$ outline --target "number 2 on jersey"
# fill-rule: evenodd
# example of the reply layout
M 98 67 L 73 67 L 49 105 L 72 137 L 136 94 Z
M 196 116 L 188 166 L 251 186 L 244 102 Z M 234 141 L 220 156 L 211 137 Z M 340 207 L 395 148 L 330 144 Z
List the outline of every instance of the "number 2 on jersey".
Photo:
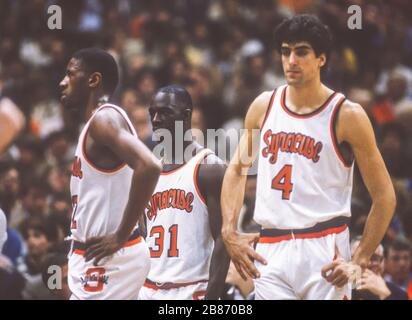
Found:
M 282 191 L 282 199 L 284 200 L 288 200 L 290 199 L 290 195 L 293 189 L 293 183 L 291 182 L 292 170 L 292 165 L 285 165 L 278 173 L 274 178 L 272 182 L 271 188 Z
M 164 247 L 164 234 L 165 232 L 163 226 L 154 226 L 150 232 L 150 237 L 154 237 L 154 243 L 157 248 L 155 249 L 150 246 L 150 254 L 151 258 L 158 258 L 162 255 Z M 179 257 L 179 251 L 177 248 L 178 224 L 174 224 L 169 228 L 170 238 L 170 244 L 168 252 L 168 257 Z

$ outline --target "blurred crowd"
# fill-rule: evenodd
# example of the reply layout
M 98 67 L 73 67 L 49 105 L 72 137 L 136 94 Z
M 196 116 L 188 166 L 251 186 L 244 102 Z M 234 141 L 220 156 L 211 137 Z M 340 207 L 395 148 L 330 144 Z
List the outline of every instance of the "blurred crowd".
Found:
M 63 109 L 59 101 L 59 83 L 63 77 L 70 54 L 81 48 L 95 46 L 106 49 L 115 57 L 120 69 L 121 81 L 112 100 L 126 110 L 135 125 L 140 138 L 150 147 L 154 146 L 147 107 L 154 92 L 161 86 L 173 83 L 184 85 L 191 94 L 194 104 L 193 127 L 203 131 L 209 128 L 240 129 L 248 106 L 261 91 L 273 89 L 285 83 L 279 54 L 274 47 L 273 35 L 275 27 L 283 19 L 299 13 L 314 13 L 329 26 L 334 36 L 334 51 L 322 76 L 326 84 L 364 107 L 375 129 L 377 142 L 396 189 L 398 204 L 394 218 L 384 239 L 380 260 L 386 264 L 378 272 L 381 277 L 394 282 L 412 295 L 411 251 L 412 233 L 412 125 L 412 20 L 412 2 L 408 0 L 317 0 L 177 0 L 173 1 L 151 0 L 80 0 L 74 1 L 30 0 L 0 0 L 0 96 L 11 98 L 20 108 L 26 117 L 26 126 L 22 134 L 0 157 L 0 206 L 8 220 L 8 239 L 0 256 L 0 298 L 29 299 L 63 299 L 69 296 L 67 289 L 51 291 L 46 288 L 48 266 L 52 264 L 63 266 L 67 273 L 67 244 L 64 239 L 69 233 L 71 206 L 69 187 L 71 164 L 81 124 L 79 118 Z M 358 170 L 355 170 L 351 230 L 354 239 L 362 233 L 371 202 Z M 250 176 L 239 228 L 247 232 L 258 230 L 252 219 L 255 194 L 256 177 Z M 244 283 L 231 267 L 227 280 L 228 298 L 234 299 L 247 298 L 254 288 Z M 47 7 L 53 4 L 61 6 L 63 15 L 62 30 L 49 30 L 47 26 Z M 362 30 L 349 30 L 347 9 L 353 3 L 362 7 Z

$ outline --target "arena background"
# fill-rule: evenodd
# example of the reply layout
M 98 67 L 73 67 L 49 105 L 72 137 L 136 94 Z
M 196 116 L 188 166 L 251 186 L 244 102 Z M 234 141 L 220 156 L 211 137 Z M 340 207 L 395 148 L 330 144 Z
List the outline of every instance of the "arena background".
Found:
M 67 113 L 60 104 L 58 85 L 63 76 L 70 55 L 79 48 L 96 46 L 106 49 L 114 56 L 120 67 L 121 82 L 112 99 L 127 111 L 136 126 L 140 138 L 150 147 L 154 146 L 147 107 L 155 90 L 163 85 L 177 83 L 188 88 L 194 102 L 193 127 L 203 130 L 207 128 L 240 129 L 247 107 L 261 91 L 272 90 L 285 82 L 278 52 L 274 49 L 273 32 L 277 24 L 286 17 L 301 13 L 314 13 L 331 28 L 334 36 L 334 51 L 322 79 L 326 84 L 364 107 L 373 123 L 379 147 L 394 183 L 398 201 L 395 215 L 384 240 L 384 246 L 396 240 L 407 247 L 412 238 L 412 125 L 412 2 L 407 0 L 335 1 L 209 0 L 147 1 L 121 0 L 48 1 L 42 0 L 0 0 L 0 91 L 2 96 L 11 98 L 25 115 L 26 125 L 18 137 L 0 157 L 0 206 L 8 217 L 9 238 L 0 257 L 0 299 L 64 299 L 64 294 L 50 292 L 41 280 L 45 263 L 63 265 L 67 246 L 62 240 L 68 235 L 71 210 L 69 187 L 71 164 L 81 124 L 77 117 Z M 356 170 L 352 204 L 351 232 L 353 236 L 361 234 L 371 203 L 358 171 Z M 254 200 L 255 176 L 249 176 L 240 228 L 246 232 L 255 231 L 256 226 L 251 219 Z M 232 268 L 227 281 L 228 299 L 248 297 L 250 284 L 241 282 Z M 354 3 L 362 9 L 362 26 L 360 31 L 348 29 L 348 7 Z M 48 7 L 55 4 L 62 8 L 62 29 L 48 29 Z M 406 268 L 411 269 L 410 248 Z

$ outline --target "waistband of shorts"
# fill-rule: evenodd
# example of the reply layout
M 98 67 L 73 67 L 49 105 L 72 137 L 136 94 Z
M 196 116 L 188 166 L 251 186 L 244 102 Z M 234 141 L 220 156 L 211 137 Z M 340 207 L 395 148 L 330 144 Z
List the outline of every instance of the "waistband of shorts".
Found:
M 286 240 L 295 239 L 320 238 L 326 236 L 330 234 L 335 234 L 343 232 L 348 226 L 350 221 L 350 217 L 340 216 L 317 224 L 312 227 L 301 229 L 261 229 L 260 234 L 259 243 L 274 243 Z
M 142 238 L 138 229 L 135 229 L 131 235 L 129 236 L 128 240 L 123 246 L 123 248 L 132 246 L 142 241 Z M 87 246 L 85 243 L 74 240 L 73 239 L 73 243 L 72 252 L 79 255 L 84 255 L 85 252 L 87 248 Z
M 149 279 L 146 279 L 144 284 L 144 288 L 145 287 L 156 290 L 166 290 L 184 287 L 197 284 L 200 283 L 206 283 L 209 281 L 207 280 L 200 280 L 191 282 L 177 283 L 169 283 L 171 282 L 163 283 L 158 283 L 153 281 Z

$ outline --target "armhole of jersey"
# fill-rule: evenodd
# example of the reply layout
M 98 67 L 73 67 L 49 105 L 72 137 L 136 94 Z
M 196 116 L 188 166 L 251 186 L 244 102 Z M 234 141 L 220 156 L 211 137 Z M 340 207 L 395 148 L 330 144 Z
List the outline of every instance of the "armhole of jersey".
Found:
M 264 119 L 261 126 L 261 128 L 262 130 L 266 122 L 272 108 L 275 96 L 276 96 L 277 88 L 273 90 L 273 92 L 267 108 Z
M 82 150 L 83 156 L 88 164 L 94 169 L 102 173 L 109 174 L 115 173 L 120 170 L 124 168 L 126 165 L 125 161 L 116 167 L 111 169 L 102 168 L 100 167 L 96 164 L 87 156 L 86 149 L 86 143 L 87 135 L 89 131 L 90 123 L 89 123 L 83 138 L 82 146 Z M 99 111 L 106 108 L 110 108 L 114 110 L 119 113 L 126 123 L 131 134 L 135 135 L 129 123 L 122 113 L 114 107 L 110 105 L 103 105 L 99 110 Z
M 115 107 L 109 104 L 105 105 L 103 105 L 100 109 L 100 110 L 108 108 L 114 109 L 115 111 L 119 113 L 126 123 L 130 133 L 133 135 L 135 135 L 134 130 L 132 128 L 130 123 L 129 122 L 119 110 Z
M 212 155 L 212 151 L 205 149 L 207 151 L 203 151 L 204 154 L 198 159 L 196 164 L 195 167 L 193 175 L 193 180 L 196 191 L 197 194 L 202 202 L 207 206 L 206 199 L 201 192 L 198 183 L 198 177 L 199 167 L 203 160 L 207 158 L 211 153 Z
M 346 99 L 347 98 L 343 96 L 337 103 L 332 112 L 331 121 L 330 125 L 331 137 L 334 149 L 338 157 L 344 166 L 347 168 L 351 167 L 353 162 L 349 163 L 345 160 L 341 151 L 341 147 L 338 142 L 336 131 L 336 125 L 339 113 L 341 108 L 343 104 Z

